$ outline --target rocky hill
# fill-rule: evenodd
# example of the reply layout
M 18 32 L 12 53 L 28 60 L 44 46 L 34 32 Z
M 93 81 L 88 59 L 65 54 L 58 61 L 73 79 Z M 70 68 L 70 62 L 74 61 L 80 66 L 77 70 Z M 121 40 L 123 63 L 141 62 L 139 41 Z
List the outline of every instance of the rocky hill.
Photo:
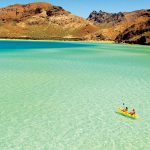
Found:
M 0 8 L 0 38 L 14 38 L 37 39 L 64 39 L 71 40 L 69 39 L 78 40 L 109 40 L 118 42 L 142 44 L 150 44 L 150 10 L 142 10 L 131 12 L 108 13 L 101 11 L 98 12 L 94 11 L 91 13 L 87 19 L 80 17 L 76 16 L 65 10 L 61 7 L 52 5 L 48 3 L 42 2 L 35 2 L 37 3 L 32 3 L 24 5 L 18 4 L 12 5 L 4 8 Z
M 64 38 L 69 39 L 71 38 L 76 39 L 83 39 L 88 35 L 95 32 L 98 28 L 91 23 L 91 22 L 84 19 L 80 17 L 76 16 L 65 10 L 62 7 L 54 6 L 48 3 L 42 2 L 36 2 L 38 3 L 33 3 L 25 5 L 18 4 L 9 6 L 4 8 L 0 8 L 0 37 L 3 38 L 19 38 L 40 39 L 60 39 Z
M 100 26 L 101 29 L 99 30 L 97 34 L 99 34 L 104 37 L 104 39 L 114 40 L 117 42 L 133 43 L 138 44 L 150 44 L 150 9 L 146 10 L 141 10 L 130 12 L 109 13 L 101 11 L 98 12 L 94 11 L 91 13 L 87 19 L 88 20 L 92 22 L 96 25 Z

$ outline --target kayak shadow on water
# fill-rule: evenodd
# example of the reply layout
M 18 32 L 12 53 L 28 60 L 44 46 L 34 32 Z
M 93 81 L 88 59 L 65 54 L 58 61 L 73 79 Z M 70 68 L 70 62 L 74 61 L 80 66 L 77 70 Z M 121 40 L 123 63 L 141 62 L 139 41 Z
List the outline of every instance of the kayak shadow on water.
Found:
M 123 116 L 127 118 L 129 118 L 133 120 L 136 120 L 138 118 L 133 118 L 120 113 L 116 111 L 114 112 L 117 114 Z

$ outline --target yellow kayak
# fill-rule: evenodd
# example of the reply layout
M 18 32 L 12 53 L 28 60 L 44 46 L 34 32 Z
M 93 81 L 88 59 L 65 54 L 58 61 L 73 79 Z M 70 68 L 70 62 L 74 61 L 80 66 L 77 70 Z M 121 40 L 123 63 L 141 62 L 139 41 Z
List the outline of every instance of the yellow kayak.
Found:
M 122 115 L 126 116 L 130 118 L 135 119 L 139 118 L 138 114 L 132 115 L 128 113 L 130 112 L 126 112 L 122 111 L 124 109 L 122 108 L 118 108 L 117 113 L 121 114 Z

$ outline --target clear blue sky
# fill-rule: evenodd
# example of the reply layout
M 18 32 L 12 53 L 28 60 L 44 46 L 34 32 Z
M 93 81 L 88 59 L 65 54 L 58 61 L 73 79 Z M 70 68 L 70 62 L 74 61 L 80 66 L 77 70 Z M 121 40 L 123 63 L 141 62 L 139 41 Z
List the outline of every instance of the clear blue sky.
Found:
M 20 3 L 23 4 L 34 2 L 42 1 L 51 3 L 52 4 L 58 6 L 60 6 L 76 15 L 84 17 L 87 17 L 91 11 L 92 12 L 94 10 L 98 11 L 101 10 L 109 12 L 129 11 L 131 11 L 141 9 L 150 9 L 150 0 L 0 0 L 0 7 L 3 7 L 12 4 Z

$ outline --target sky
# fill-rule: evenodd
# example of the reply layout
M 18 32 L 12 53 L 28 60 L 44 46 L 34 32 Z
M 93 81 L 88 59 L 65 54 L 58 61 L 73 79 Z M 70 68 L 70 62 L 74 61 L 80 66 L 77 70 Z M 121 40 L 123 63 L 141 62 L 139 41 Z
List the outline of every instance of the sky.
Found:
M 122 11 L 122 12 L 129 11 L 137 10 L 142 9 L 150 9 L 150 0 L 0 0 L 0 7 L 4 7 L 10 5 L 18 3 L 21 4 L 25 4 L 35 2 L 47 2 L 57 6 L 60 6 L 74 14 L 82 17 L 87 18 L 92 11 L 94 10 L 98 11 L 101 10 L 103 11 L 116 13 Z

